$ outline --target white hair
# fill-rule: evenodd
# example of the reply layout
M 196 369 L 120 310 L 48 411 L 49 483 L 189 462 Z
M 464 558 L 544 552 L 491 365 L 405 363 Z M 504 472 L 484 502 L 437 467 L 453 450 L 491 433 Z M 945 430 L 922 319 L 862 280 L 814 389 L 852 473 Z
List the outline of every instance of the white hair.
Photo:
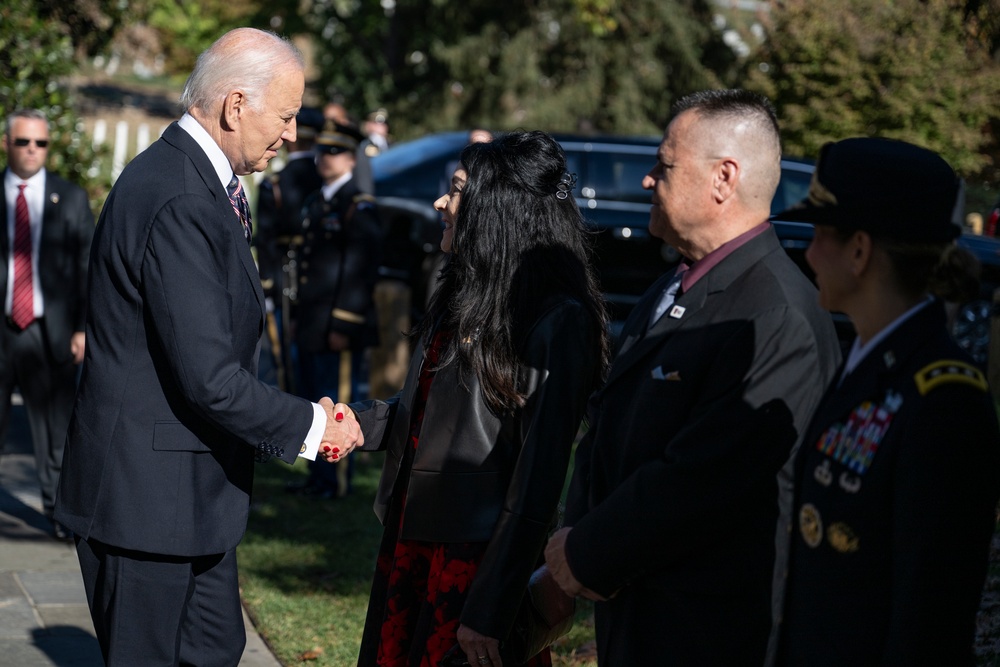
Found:
M 262 111 L 267 88 L 282 71 L 284 64 L 305 68 L 302 53 L 290 42 L 271 32 L 248 28 L 239 28 L 225 34 L 199 56 L 195 66 L 184 87 L 180 100 L 182 106 L 186 111 L 194 107 L 207 112 L 221 102 L 231 90 L 240 89 L 245 93 L 249 106 L 255 111 Z

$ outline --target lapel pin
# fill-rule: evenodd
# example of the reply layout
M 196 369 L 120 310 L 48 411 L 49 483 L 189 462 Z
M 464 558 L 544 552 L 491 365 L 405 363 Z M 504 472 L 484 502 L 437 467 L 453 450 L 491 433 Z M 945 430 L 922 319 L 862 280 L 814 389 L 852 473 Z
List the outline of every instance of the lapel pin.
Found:
M 895 357 L 893 351 L 889 350 L 884 353 L 884 362 L 889 369 L 893 368 L 895 364 Z
M 682 317 L 685 311 L 684 307 L 678 305 L 674 305 L 669 313 L 670 318 L 678 319 Z

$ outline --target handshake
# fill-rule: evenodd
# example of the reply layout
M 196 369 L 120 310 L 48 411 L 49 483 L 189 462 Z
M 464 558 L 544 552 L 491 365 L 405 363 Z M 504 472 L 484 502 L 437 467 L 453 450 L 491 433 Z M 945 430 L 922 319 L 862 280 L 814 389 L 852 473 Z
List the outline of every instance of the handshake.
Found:
M 323 408 L 327 415 L 327 422 L 326 429 L 319 447 L 318 455 L 329 463 L 335 463 L 345 457 L 355 448 L 364 445 L 364 437 L 354 414 L 346 404 L 340 403 L 334 404 L 331 399 L 324 397 L 317 403 Z

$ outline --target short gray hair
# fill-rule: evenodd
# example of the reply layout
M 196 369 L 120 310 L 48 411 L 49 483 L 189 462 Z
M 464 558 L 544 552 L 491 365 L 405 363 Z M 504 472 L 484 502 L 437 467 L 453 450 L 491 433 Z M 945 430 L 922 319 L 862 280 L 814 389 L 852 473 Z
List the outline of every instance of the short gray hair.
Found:
M 207 112 L 223 100 L 226 94 L 235 88 L 243 89 L 252 110 L 262 111 L 267 88 L 280 72 L 281 65 L 294 65 L 304 69 L 304 60 L 300 51 L 289 41 L 271 32 L 248 28 L 239 28 L 226 33 L 198 57 L 196 64 L 184 87 L 180 100 L 181 105 L 186 111 L 194 107 Z
M 7 134 L 8 130 L 13 124 L 14 120 L 20 118 L 36 120 L 41 120 L 45 122 L 48 129 L 49 123 L 47 116 L 40 110 L 32 108 L 26 108 L 17 110 L 9 114 L 5 119 L 3 130 L 3 134 Z

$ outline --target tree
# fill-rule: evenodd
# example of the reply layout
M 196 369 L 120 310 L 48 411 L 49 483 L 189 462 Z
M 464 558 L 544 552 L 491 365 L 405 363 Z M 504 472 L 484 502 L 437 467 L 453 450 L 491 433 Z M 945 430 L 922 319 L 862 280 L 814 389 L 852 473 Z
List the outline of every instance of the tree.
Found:
M 49 118 L 51 129 L 48 168 L 87 189 L 93 210 L 98 211 L 111 184 L 100 177 L 99 160 L 101 154 L 93 149 L 82 128 L 82 123 L 74 109 L 65 78 L 74 70 L 73 46 L 69 32 L 64 25 L 54 20 L 41 18 L 32 0 L 7 0 L 0 8 L 0 52 L 6 55 L 0 59 L 0 107 L 7 113 L 20 108 L 38 108 Z
M 529 127 L 556 130 L 591 130 L 630 133 L 661 132 L 672 101 L 679 95 L 701 88 L 725 85 L 733 70 L 734 57 L 711 26 L 712 11 L 706 0 L 633 0 L 626 9 L 609 0 L 541 0 L 498 3 L 491 0 L 470 0 L 459 9 L 444 0 L 401 0 L 397 2 L 345 2 L 315 3 L 305 21 L 320 36 L 317 59 L 322 72 L 322 97 L 342 96 L 350 109 L 368 110 L 382 105 L 393 111 L 394 127 L 409 135 L 440 129 L 486 125 L 494 129 Z
M 968 177 L 987 168 L 990 159 L 981 151 L 990 138 L 985 129 L 1000 97 L 1000 69 L 980 43 L 970 38 L 970 24 L 962 3 L 952 0 L 897 0 L 891 3 L 873 3 L 862 0 L 829 0 L 820 4 L 804 0 L 788 0 L 774 6 L 772 30 L 758 57 L 749 64 L 747 84 L 770 97 L 778 107 L 786 153 L 815 157 L 823 143 L 851 136 L 879 136 L 904 140 L 938 151 L 958 172 Z

